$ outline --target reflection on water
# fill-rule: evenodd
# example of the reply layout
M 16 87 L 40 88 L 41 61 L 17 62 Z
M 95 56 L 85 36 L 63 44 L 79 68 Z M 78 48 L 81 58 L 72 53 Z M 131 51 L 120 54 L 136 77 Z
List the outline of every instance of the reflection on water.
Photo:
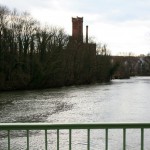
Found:
M 4 92 L 0 93 L 0 122 L 41 122 L 58 123 L 97 122 L 150 122 L 150 108 L 150 103 L 149 99 L 150 95 L 149 89 L 150 85 L 150 77 L 135 77 L 128 80 L 114 80 L 108 84 L 99 84 L 83 86 L 79 86 L 65 87 L 57 89 L 38 90 L 30 91 Z M 81 139 L 74 137 L 74 141 L 73 145 L 74 149 L 86 149 L 86 140 L 82 141 L 86 132 L 81 134 L 78 132 L 76 130 L 74 136 L 82 137 Z M 97 143 L 93 140 L 91 144 L 91 149 L 95 150 L 99 147 L 104 148 L 104 138 L 103 131 L 100 131 L 100 135 L 93 132 L 93 137 L 92 139 L 96 138 L 99 142 Z M 37 144 L 33 144 L 38 141 L 42 141 L 41 138 L 43 136 L 42 132 L 36 131 L 30 133 L 31 139 L 34 138 L 31 145 L 35 145 L 30 149 L 43 149 L 41 148 L 36 148 Z M 109 149 L 114 149 L 111 147 L 121 147 L 121 141 L 119 145 L 118 145 L 115 139 L 123 135 L 118 131 L 119 136 L 115 136 L 113 132 L 109 139 L 113 145 L 109 144 Z M 53 132 L 47 135 L 51 137 L 49 140 L 49 144 L 55 149 L 55 138 L 56 134 Z M 0 149 L 5 149 L 5 137 L 6 133 L 1 133 Z M 136 150 L 135 145 L 140 142 L 140 140 L 136 144 L 136 140 L 133 144 L 126 146 L 130 149 Z M 23 132 L 17 134 L 22 137 L 22 143 L 26 144 L 26 139 Z M 13 140 L 11 142 L 17 143 L 20 137 L 13 136 L 16 133 L 12 133 Z M 65 150 L 65 145 L 68 139 L 64 137 L 62 140 L 62 144 Z M 68 132 L 61 135 L 68 137 Z M 11 149 L 16 149 L 17 144 L 20 148 L 21 146 L 16 143 L 14 148 Z M 135 136 L 139 132 L 135 132 Z

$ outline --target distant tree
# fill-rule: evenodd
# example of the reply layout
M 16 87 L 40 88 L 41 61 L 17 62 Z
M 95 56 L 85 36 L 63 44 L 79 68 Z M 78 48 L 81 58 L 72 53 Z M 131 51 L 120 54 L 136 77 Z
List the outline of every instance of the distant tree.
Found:
M 98 43 L 96 46 L 96 51 L 97 55 L 106 55 L 104 56 L 109 55 L 111 54 L 109 49 L 108 49 L 106 44 L 104 44 Z
M 98 43 L 97 46 L 96 50 L 97 56 L 97 79 L 99 82 L 108 81 L 109 81 L 112 75 L 111 72 L 111 62 L 110 51 L 108 49 L 106 44 L 104 44 Z
M 54 87 L 66 85 L 79 84 L 85 84 L 90 83 L 97 80 L 101 82 L 108 81 L 110 74 L 110 53 L 106 45 L 101 44 L 97 46 L 97 57 L 95 53 L 95 49 L 90 49 L 93 45 L 90 43 L 95 43 L 93 37 L 89 37 L 89 45 L 80 43 L 73 42 L 69 41 L 69 37 L 66 33 L 63 28 L 53 27 L 49 26 L 41 27 L 40 23 L 34 19 L 32 17 L 28 12 L 19 13 L 17 10 L 10 11 L 7 7 L 0 5 L 0 90 L 5 89 L 14 89 L 37 88 Z

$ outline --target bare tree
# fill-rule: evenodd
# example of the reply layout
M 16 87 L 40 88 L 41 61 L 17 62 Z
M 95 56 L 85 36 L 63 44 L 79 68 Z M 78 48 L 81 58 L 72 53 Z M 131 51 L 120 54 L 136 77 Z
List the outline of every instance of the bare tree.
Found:
M 108 49 L 106 44 L 104 44 L 98 43 L 96 46 L 96 51 L 97 55 L 106 55 L 104 56 L 109 55 L 111 54 L 109 49 Z

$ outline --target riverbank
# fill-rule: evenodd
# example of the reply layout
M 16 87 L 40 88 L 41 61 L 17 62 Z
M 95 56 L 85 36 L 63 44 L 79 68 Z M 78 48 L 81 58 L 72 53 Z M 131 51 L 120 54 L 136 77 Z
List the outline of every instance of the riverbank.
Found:
M 38 90 L 51 89 L 55 89 L 53 88 L 59 89 L 63 87 L 68 87 L 77 86 L 81 86 L 92 85 L 97 84 L 110 83 L 111 80 L 106 80 L 108 81 L 105 81 L 101 82 L 103 81 L 99 82 L 93 82 L 89 83 L 88 81 L 88 83 L 72 84 L 63 85 L 49 86 L 43 86 L 39 87 L 41 86 L 35 87 L 33 87 L 29 85 L 30 86 L 20 87 L 17 88 L 17 87 L 6 86 L 8 85 L 4 86 L 4 88 L 1 87 L 0 90 L 0 92 L 18 91 L 34 90 Z

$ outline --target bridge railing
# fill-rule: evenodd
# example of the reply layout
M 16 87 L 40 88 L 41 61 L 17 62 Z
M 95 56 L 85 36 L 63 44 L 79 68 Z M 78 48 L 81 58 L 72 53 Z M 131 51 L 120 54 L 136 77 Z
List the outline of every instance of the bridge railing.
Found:
M 72 148 L 72 130 L 77 129 L 86 129 L 87 131 L 87 150 L 90 150 L 90 142 L 91 138 L 90 137 L 90 133 L 91 129 L 101 129 L 105 130 L 105 150 L 108 150 L 109 140 L 108 141 L 109 133 L 109 129 L 121 129 L 122 131 L 123 137 L 122 141 L 123 145 L 123 150 L 126 150 L 127 141 L 126 140 L 126 133 L 127 129 L 140 129 L 140 144 L 141 150 L 144 150 L 144 130 L 146 129 L 150 129 L 150 123 L 88 123 L 70 124 L 58 124 L 40 123 L 0 123 L 0 132 L 4 130 L 5 131 L 7 131 L 8 149 L 9 150 L 10 150 L 11 139 L 10 136 L 10 131 L 15 130 L 25 130 L 27 134 L 26 138 L 27 142 L 26 149 L 29 150 L 29 142 L 30 138 L 29 135 L 29 131 L 34 130 L 44 130 L 45 132 L 45 150 L 48 150 L 48 142 L 47 131 L 50 130 L 56 130 L 57 132 L 57 150 L 59 150 L 60 146 L 59 144 L 60 142 L 60 137 L 59 139 L 60 134 L 60 130 L 69 130 L 69 138 L 68 136 L 69 142 L 68 146 L 69 150 L 73 149 Z

